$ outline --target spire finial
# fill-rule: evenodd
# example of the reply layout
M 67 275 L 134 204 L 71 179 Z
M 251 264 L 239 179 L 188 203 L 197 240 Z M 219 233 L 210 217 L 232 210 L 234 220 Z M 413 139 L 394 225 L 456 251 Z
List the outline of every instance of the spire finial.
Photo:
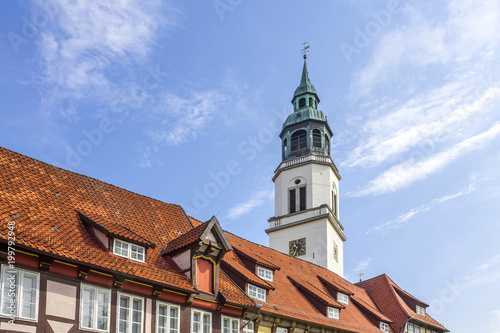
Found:
M 306 59 L 307 59 L 307 53 L 310 46 L 308 43 L 309 42 L 304 42 L 303 44 L 302 42 L 303 48 L 301 51 L 302 55 L 303 53 L 303 58 Z

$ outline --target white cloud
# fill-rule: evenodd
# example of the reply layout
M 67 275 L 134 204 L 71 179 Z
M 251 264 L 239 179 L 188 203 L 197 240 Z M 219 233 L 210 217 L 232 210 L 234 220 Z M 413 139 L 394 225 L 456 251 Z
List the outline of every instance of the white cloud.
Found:
M 154 112 L 154 117 L 162 129 L 148 130 L 148 134 L 153 141 L 157 143 L 163 143 L 169 145 L 178 145 L 197 137 L 199 131 L 209 124 L 229 97 L 216 91 L 209 91 L 205 92 L 192 92 L 189 99 L 183 98 L 174 94 L 168 93 L 163 95 L 161 101 Z
M 454 82 L 432 91 L 420 95 L 412 99 L 403 105 L 388 113 L 384 106 L 376 112 L 382 114 L 363 124 L 360 130 L 361 134 L 366 137 L 350 152 L 343 163 L 344 167 L 372 167 L 392 159 L 412 149 L 430 154 L 435 146 L 448 138 L 462 134 L 459 129 L 466 124 L 480 120 L 477 116 L 493 110 L 492 105 L 500 100 L 500 87 L 489 87 L 481 92 L 475 92 L 471 99 L 474 90 L 458 82 Z
M 486 270 L 495 265 L 499 263 L 500 263 L 500 255 L 497 255 L 486 262 L 486 263 L 479 266 L 474 269 L 477 271 L 482 271 Z
M 364 95 L 370 93 L 374 86 L 388 80 L 394 79 L 401 80 L 400 74 L 407 73 L 408 69 L 424 68 L 430 65 L 440 65 L 447 64 L 453 68 L 464 66 L 469 66 L 468 62 L 475 57 L 480 57 L 485 61 L 493 59 L 493 49 L 497 47 L 498 43 L 496 32 L 500 30 L 500 4 L 495 0 L 487 0 L 479 2 L 472 0 L 455 0 L 447 2 L 446 12 L 439 15 L 427 15 L 424 9 L 417 8 L 417 4 L 407 5 L 404 10 L 406 25 L 397 27 L 380 38 L 380 41 L 369 64 L 356 75 L 356 79 L 352 87 L 353 95 Z
M 368 267 L 370 263 L 372 258 L 370 257 L 367 258 L 367 259 L 360 261 L 357 265 L 353 270 L 356 272 L 360 272 L 361 271 L 367 267 Z
M 348 196 L 355 197 L 359 197 L 382 194 L 396 191 L 405 188 L 418 181 L 425 179 L 431 175 L 440 171 L 446 166 L 459 158 L 469 152 L 480 149 L 500 135 L 500 123 L 497 123 L 487 130 L 479 134 L 464 140 L 442 152 L 440 152 L 418 161 L 409 160 L 393 166 L 374 179 L 368 182 L 368 184 L 356 191 L 347 193 Z
M 430 210 L 436 206 L 447 201 L 457 198 L 461 196 L 466 195 L 476 190 L 479 185 L 487 181 L 487 179 L 478 179 L 474 174 L 471 178 L 472 180 L 470 184 L 466 187 L 460 191 L 456 193 L 447 195 L 431 200 L 429 203 L 418 206 L 420 207 L 413 208 L 409 211 L 400 215 L 395 219 L 372 228 L 366 232 L 368 234 L 372 232 L 384 232 L 395 229 L 399 229 L 409 222 L 412 218 L 421 213 Z
M 267 202 L 274 199 L 274 191 L 270 190 L 264 190 L 255 193 L 251 195 L 251 196 L 247 201 L 239 203 L 233 207 L 228 210 L 226 217 L 229 219 L 233 220 L 237 219 L 246 214 L 247 214 L 255 208 L 262 205 Z
M 147 1 L 126 0 L 115 2 L 102 2 L 58 0 L 57 4 L 59 8 L 54 18 L 40 34 L 39 49 L 43 69 L 39 79 L 43 87 L 46 104 L 66 98 L 111 100 L 122 93 L 119 80 L 114 80 L 113 76 L 125 77 L 126 66 L 133 64 L 142 64 L 148 59 L 148 55 L 153 45 L 158 28 L 177 24 L 172 11 L 167 12 L 164 7 L 165 3 L 159 0 Z

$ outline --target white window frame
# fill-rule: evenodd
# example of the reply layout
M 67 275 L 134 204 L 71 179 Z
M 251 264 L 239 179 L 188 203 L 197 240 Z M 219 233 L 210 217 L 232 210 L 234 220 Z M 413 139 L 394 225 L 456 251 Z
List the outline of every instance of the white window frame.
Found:
M 413 324 L 409 323 L 408 326 L 408 333 L 414 333 L 414 328 Z
M 426 309 L 424 307 L 417 305 L 416 306 L 416 312 L 417 314 L 425 317 L 426 315 Z
M 240 329 L 240 323 L 239 318 L 231 317 L 222 315 L 221 318 L 221 333 L 239 333 Z M 229 321 L 229 326 L 227 329 L 224 325 L 225 321 Z M 236 323 L 236 327 L 232 326 Z
M 254 322 L 251 320 L 249 320 L 249 321 L 245 323 L 243 329 L 243 333 L 254 333 Z
M 146 251 L 145 247 L 134 244 L 120 239 L 114 238 L 113 241 L 113 253 L 116 255 L 133 260 L 141 262 L 145 262 L 146 255 Z M 123 251 L 123 247 L 118 245 L 117 242 L 127 245 L 127 249 Z M 141 254 L 142 256 L 142 260 L 138 258 Z M 127 253 L 122 253 L 125 251 Z M 132 249 L 135 248 L 135 250 Z M 120 251 L 117 250 L 120 249 Z
M 420 327 L 418 325 L 414 325 L 414 333 L 420 333 Z
M 111 314 L 110 316 L 111 308 L 111 290 L 103 288 L 96 287 L 92 285 L 81 283 L 80 288 L 80 305 L 79 328 L 82 330 L 92 331 L 99 332 L 109 332 L 110 328 Z M 82 326 L 83 322 L 83 301 L 84 303 L 83 294 L 83 289 L 90 289 L 94 291 L 94 297 L 91 301 L 93 305 L 92 322 L 92 327 L 86 327 Z M 107 327 L 104 329 L 97 329 L 97 314 L 98 304 L 104 304 L 102 303 L 98 303 L 97 296 L 98 291 L 99 292 L 107 294 L 107 300 L 108 298 L 107 307 Z
M 389 326 L 390 325 L 384 322 L 380 322 L 380 329 L 382 332 L 389 333 L 390 331 Z
M 211 333 L 212 327 L 212 314 L 209 312 L 204 311 L 196 309 L 193 308 L 191 312 L 191 325 L 190 332 L 193 333 Z M 200 315 L 200 322 L 199 331 L 195 331 L 194 318 L 195 313 L 201 314 Z M 204 316 L 208 316 L 209 320 L 209 323 L 207 332 L 203 332 L 203 320 Z
M 277 327 L 276 329 L 276 333 L 288 333 L 288 329 L 283 327 Z
M 273 281 L 273 271 L 269 269 L 259 266 L 257 268 L 257 275 L 261 278 L 268 281 Z
M 327 309 L 327 314 L 329 318 L 331 318 L 339 320 L 340 318 L 340 309 L 328 306 Z
M 128 325 L 128 329 L 125 333 L 132 333 L 133 315 L 133 301 L 136 300 L 141 302 L 140 317 L 141 320 L 140 325 L 140 332 L 144 332 L 144 314 L 145 316 L 144 309 L 144 298 L 129 294 L 119 292 L 117 295 L 117 300 L 116 307 L 117 311 L 116 324 L 116 332 L 121 333 L 119 329 L 120 321 L 121 321 L 120 317 L 121 303 L 120 301 L 122 297 L 129 298 L 128 317 L 127 321 Z
M 253 298 L 255 298 L 264 302 L 266 302 L 266 290 L 264 289 L 251 284 L 248 284 L 248 295 Z
M 338 293 L 338 301 L 345 304 L 349 304 L 349 296 L 346 294 L 339 292 Z
M 158 333 L 166 333 L 179 332 L 180 328 L 180 310 L 181 312 L 180 306 L 164 302 L 158 301 L 156 303 L 156 319 L 155 332 Z M 167 311 L 166 310 L 167 315 L 164 317 L 166 317 L 166 321 L 168 326 L 160 330 L 160 307 L 166 307 Z M 169 325 L 171 325 L 171 320 L 172 318 L 170 313 L 171 309 L 176 309 L 177 311 L 176 323 L 177 328 L 173 328 Z
M 17 318 L 18 319 L 37 322 L 38 320 L 39 301 L 40 281 L 40 274 L 38 273 L 18 268 L 10 269 L 8 265 L 2 265 L 1 269 L 0 284 L 0 317 L 7 317 L 11 319 Z M 25 302 L 22 301 L 22 297 L 18 296 L 23 294 L 23 284 L 18 282 L 23 280 L 25 276 L 30 276 L 35 279 L 35 306 L 34 317 L 24 317 L 20 314 L 22 306 Z M 10 302 L 11 299 L 15 299 L 15 315 L 11 315 L 8 308 L 8 313 L 3 313 L 3 306 L 4 300 Z M 8 278 L 13 272 L 17 272 L 17 282 L 13 290 L 11 287 L 11 283 L 4 283 L 4 278 Z M 7 292 L 7 298 L 4 298 L 4 292 Z

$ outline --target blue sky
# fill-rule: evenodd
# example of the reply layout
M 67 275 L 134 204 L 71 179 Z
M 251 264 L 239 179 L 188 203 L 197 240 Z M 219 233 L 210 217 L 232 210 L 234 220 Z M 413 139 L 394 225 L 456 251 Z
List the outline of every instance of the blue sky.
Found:
M 305 40 L 311 45 L 308 60 L 309 73 L 334 133 L 332 156 L 342 175 L 340 190 L 340 216 L 348 239 L 345 245 L 345 277 L 354 283 L 362 272 L 365 279 L 385 272 L 402 287 L 431 305 L 429 312 L 453 332 L 500 333 L 500 305 L 495 295 L 500 295 L 500 182 L 497 169 L 500 164 L 500 79 L 499 56 L 500 5 L 496 0 L 414 1 L 317 1 L 313 2 L 222 0 L 190 2 L 170 1 L 124 1 L 99 4 L 81 1 L 52 0 L 48 1 L 0 1 L 1 92 L 0 144 L 9 149 L 170 203 L 181 204 L 189 214 L 205 221 L 215 214 L 226 230 L 267 246 L 267 219 L 274 215 L 274 188 L 271 178 L 281 159 L 278 134 L 283 121 L 292 110 L 290 100 L 300 80 L 302 59 L 300 51 Z

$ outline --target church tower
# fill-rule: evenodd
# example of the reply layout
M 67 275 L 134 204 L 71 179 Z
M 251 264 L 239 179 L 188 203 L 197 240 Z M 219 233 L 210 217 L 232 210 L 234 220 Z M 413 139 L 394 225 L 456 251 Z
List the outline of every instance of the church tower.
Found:
M 300 85 L 296 88 L 292 101 L 293 111 L 284 122 L 280 137 L 282 141 L 282 161 L 275 171 L 273 179 L 275 186 L 275 216 L 269 219 L 269 227 L 266 231 L 269 236 L 269 246 L 276 250 L 313 263 L 326 268 L 343 277 L 343 243 L 346 239 L 343 232 L 343 227 L 339 220 L 339 181 L 341 177 L 330 155 L 330 150 L 332 133 L 326 117 L 318 107 L 320 100 L 314 87 L 310 81 L 306 61 L 307 57 L 304 53 L 304 63 Z

